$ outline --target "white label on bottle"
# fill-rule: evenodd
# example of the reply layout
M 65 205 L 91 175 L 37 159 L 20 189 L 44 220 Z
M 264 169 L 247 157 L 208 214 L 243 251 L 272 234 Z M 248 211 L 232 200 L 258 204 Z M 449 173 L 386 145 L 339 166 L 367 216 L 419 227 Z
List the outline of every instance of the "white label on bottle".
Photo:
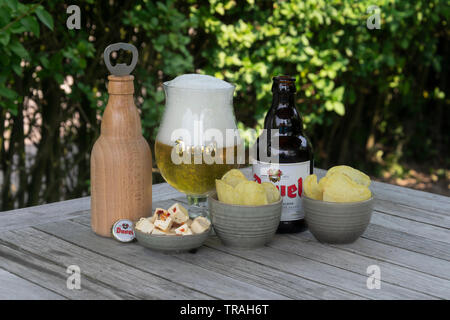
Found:
M 303 183 L 308 175 L 310 174 L 310 161 L 308 161 L 297 163 L 270 163 L 257 161 L 252 168 L 253 180 L 259 183 L 266 182 L 272 182 L 278 189 L 283 199 L 283 206 L 282 210 L 281 221 L 291 221 L 303 219 L 304 215 L 301 202 L 301 198 L 303 189 Z

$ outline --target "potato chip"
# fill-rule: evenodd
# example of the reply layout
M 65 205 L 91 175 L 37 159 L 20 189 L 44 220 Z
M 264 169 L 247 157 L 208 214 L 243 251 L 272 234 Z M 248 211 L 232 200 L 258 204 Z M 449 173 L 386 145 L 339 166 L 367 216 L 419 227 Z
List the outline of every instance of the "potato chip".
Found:
M 328 176 L 338 172 L 346 175 L 355 182 L 359 184 L 367 187 L 369 186 L 371 182 L 370 177 L 365 174 L 362 172 L 349 166 L 343 165 L 338 165 L 340 166 L 335 166 L 329 169 L 326 176 Z
M 229 185 L 233 187 L 237 186 L 240 182 L 244 181 L 248 181 L 244 174 L 239 170 L 237 169 L 232 169 L 223 175 L 222 180 L 223 181 Z
M 266 193 L 264 187 L 256 182 L 252 181 L 243 181 L 234 188 L 236 199 L 237 204 L 244 205 L 264 205 L 268 204 Z
M 323 194 L 323 190 L 325 189 L 325 184 L 327 183 L 328 179 L 329 178 L 325 176 L 324 178 L 323 176 L 323 178 L 319 180 L 319 187 L 320 191 L 322 191 Z
M 223 175 L 222 180 L 224 180 L 229 177 L 233 177 L 240 178 L 247 180 L 247 179 L 243 173 L 240 170 L 236 169 L 231 169 Z
M 335 172 L 335 173 L 328 176 L 325 184 L 324 185 L 323 200 L 331 202 L 354 202 L 368 200 L 371 196 L 371 191 L 367 187 L 354 182 L 351 178 L 344 174 L 339 172 Z
M 235 187 L 240 183 L 244 181 L 248 181 L 247 179 L 239 177 L 229 176 L 224 179 L 222 179 L 222 181 L 229 185 L 233 187 Z
M 235 193 L 234 188 L 228 184 L 221 180 L 216 179 L 216 189 L 219 201 L 229 204 L 236 204 Z
M 322 200 L 322 191 L 317 182 L 317 177 L 315 174 L 311 174 L 313 175 L 310 175 L 306 178 L 305 183 L 304 189 L 306 196 L 312 199 L 318 200 Z
M 268 203 L 272 203 L 277 202 L 280 198 L 280 193 L 279 191 L 273 183 L 269 182 L 264 182 L 260 184 L 264 187 L 265 190 Z

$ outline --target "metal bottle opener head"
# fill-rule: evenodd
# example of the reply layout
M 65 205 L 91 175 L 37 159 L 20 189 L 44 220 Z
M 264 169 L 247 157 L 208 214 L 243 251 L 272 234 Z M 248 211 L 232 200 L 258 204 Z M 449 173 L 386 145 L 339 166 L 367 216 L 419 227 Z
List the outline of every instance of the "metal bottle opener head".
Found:
M 106 48 L 104 51 L 104 61 L 109 71 L 112 75 L 121 76 L 129 75 L 134 69 L 137 63 L 138 57 L 138 50 L 134 45 L 126 43 L 118 42 L 120 43 L 115 43 L 108 46 Z M 132 53 L 132 60 L 130 65 L 123 63 L 117 64 L 112 67 L 110 60 L 110 54 L 115 51 L 119 51 L 121 49 L 133 52 Z

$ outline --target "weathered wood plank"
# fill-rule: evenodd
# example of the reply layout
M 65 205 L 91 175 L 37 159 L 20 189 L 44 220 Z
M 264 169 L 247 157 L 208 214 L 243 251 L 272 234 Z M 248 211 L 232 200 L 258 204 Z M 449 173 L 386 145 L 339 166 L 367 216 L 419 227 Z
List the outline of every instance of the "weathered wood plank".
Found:
M 363 256 L 374 259 L 391 263 L 424 273 L 448 280 L 450 280 L 450 263 L 447 261 L 423 254 L 392 246 L 376 241 L 362 237 L 350 244 L 334 245 L 328 245 L 341 250 L 345 250 Z M 309 231 L 290 235 L 291 237 L 300 238 L 306 241 L 317 241 Z
M 412 207 L 418 208 L 432 212 L 441 213 L 441 214 L 450 215 L 450 197 L 440 195 L 431 193 L 393 185 L 374 181 L 372 186 L 375 194 L 375 198 L 383 200 L 384 199 L 397 203 Z
M 17 276 L 5 270 L 0 268 L 0 288 L 1 286 L 0 295 L 0 300 L 38 300 L 42 299 L 49 300 L 64 300 L 64 297 L 49 290 L 39 286 L 31 282 Z
M 153 186 L 153 201 L 161 201 L 171 199 L 176 197 L 185 196 L 184 194 L 178 191 L 166 183 L 161 183 Z
M 185 254 L 178 255 L 177 258 L 203 267 L 209 270 L 228 275 L 240 281 L 251 282 L 293 299 L 325 299 L 329 300 L 342 299 L 364 299 L 364 297 L 329 286 L 295 275 L 288 273 L 230 254 L 224 252 L 220 252 L 210 247 L 204 247 L 200 254 L 195 255 Z
M 273 292 L 280 294 L 293 299 L 363 299 L 363 297 L 347 292 L 317 283 L 300 277 L 282 272 L 235 256 L 220 252 L 208 247 L 202 247 L 198 254 L 176 254 L 174 257 L 201 267 L 233 278 L 238 280 L 266 288 Z M 89 221 L 88 217 L 80 217 L 73 220 L 89 227 Z M 115 251 L 111 253 L 121 257 L 124 253 Z M 139 265 L 142 261 L 136 260 L 132 265 Z
M 379 225 L 390 229 L 407 233 L 430 239 L 441 242 L 450 243 L 450 230 L 449 230 L 431 225 L 414 221 L 381 213 L 374 210 L 372 214 L 371 220 L 371 224 Z
M 76 217 L 81 215 L 86 214 L 86 210 L 90 210 L 90 197 L 81 198 L 65 201 L 52 203 L 44 205 L 25 208 L 3 212 L 0 212 L 0 231 L 12 230 L 51 222 L 64 220 Z
M 118 291 L 122 290 L 133 296 L 143 299 L 210 299 L 214 297 L 202 293 L 198 291 L 182 285 L 173 283 L 172 281 L 135 268 L 127 263 L 118 261 L 79 247 L 68 242 L 43 232 L 35 229 L 28 228 L 4 233 L 0 236 L 1 240 L 9 245 L 16 244 L 20 249 L 32 253 L 61 266 L 75 265 L 79 266 L 82 274 L 82 287 L 84 278 L 94 279 L 100 282 L 104 283 Z
M 3 216 L 0 212 L 0 231 L 4 231 L 20 229 L 56 221 L 61 221 L 73 218 L 84 215 L 90 211 L 84 211 L 64 212 L 60 213 L 56 212 L 52 213 L 47 212 L 43 212 L 27 211 L 29 212 L 24 212 L 18 215 L 12 214 L 7 216 Z
M 367 276 L 324 263 L 315 261 L 295 254 L 270 247 L 266 247 L 249 250 L 240 250 L 233 248 L 223 246 L 218 239 L 211 238 L 207 240 L 207 245 L 221 251 L 239 256 L 254 262 L 274 268 L 284 272 L 296 275 L 330 286 L 354 293 L 370 299 L 434 299 L 432 296 L 398 286 L 387 283 L 383 283 L 383 290 L 371 290 L 366 287 Z
M 443 228 L 450 229 L 450 215 L 434 212 L 412 207 L 405 205 L 393 202 L 386 199 L 381 200 L 379 199 L 375 199 L 374 206 L 375 210 L 381 213 L 411 220 L 421 223 L 424 223 Z
M 383 226 L 375 224 L 370 224 L 362 236 L 362 237 L 380 242 L 392 246 L 404 249 L 445 260 L 450 261 L 449 243 L 442 242 L 396 230 Z
M 4 233 L 0 238 L 0 251 L 5 258 L 0 260 L 0 267 L 13 272 L 20 278 L 50 290 L 63 297 L 80 299 L 91 298 L 153 298 L 160 293 L 143 285 L 136 296 L 132 283 L 126 283 L 127 291 L 117 291 L 110 272 L 103 272 L 102 266 L 111 264 L 120 271 L 119 278 L 124 278 L 126 270 L 131 269 L 135 280 L 145 282 L 148 277 L 164 282 L 165 290 L 161 296 L 180 292 L 171 286 L 181 285 L 185 290 L 180 297 L 230 298 L 231 292 L 235 292 L 235 299 L 259 298 L 264 299 L 292 298 L 296 299 L 323 298 L 415 299 L 448 298 L 448 262 L 450 258 L 450 198 L 373 181 L 372 186 L 376 200 L 372 222 L 361 239 L 353 244 L 342 246 L 328 246 L 315 242 L 309 233 L 286 236 L 277 236 L 269 247 L 248 251 L 235 250 L 222 246 L 214 236 L 208 240 L 207 245 L 196 254 L 166 255 L 146 249 L 134 244 L 125 246 L 111 240 L 97 237 L 89 230 L 89 197 L 0 213 L 0 230 L 22 230 Z M 82 296 L 78 290 L 68 290 L 65 286 L 65 262 L 76 257 L 87 259 L 87 266 L 92 269 L 81 286 L 85 291 Z M 154 206 L 168 206 L 177 200 L 186 203 L 184 195 L 166 184 L 153 185 L 153 196 Z M 365 265 L 373 262 L 382 268 L 382 290 L 370 290 L 366 288 Z M 180 264 L 192 277 L 186 280 L 178 271 Z M 129 254 L 130 248 L 133 253 L 129 263 L 120 261 Z M 319 177 L 324 174 L 325 170 L 315 170 Z M 13 240 L 5 238 L 5 234 L 13 234 Z M 37 230 L 27 228 L 38 224 Z M 37 234 L 37 244 L 31 238 Z M 170 282 L 174 276 L 177 284 Z M 164 277 L 168 270 L 171 277 Z M 84 230 L 80 235 L 78 227 Z
M 288 252 L 293 253 L 312 260 L 324 263 L 367 276 L 366 270 L 368 266 L 373 265 L 379 266 L 381 270 L 382 284 L 388 283 L 412 290 L 438 298 L 445 299 L 450 299 L 450 281 L 403 267 L 370 257 L 367 257 L 343 250 L 340 250 L 339 246 L 332 247 L 313 240 L 309 240 L 297 237 L 287 236 L 278 236 L 268 246 Z
M 60 265 L 54 262 L 35 255 L 31 252 L 24 250 L 0 240 L 0 267 L 10 271 L 24 279 L 28 280 L 42 287 L 52 291 L 66 298 L 83 300 L 104 299 L 137 299 L 134 296 L 106 285 L 94 279 L 90 279 L 85 277 L 82 280 L 82 286 L 81 290 L 71 290 L 67 289 L 66 283 L 68 275 L 66 272 L 66 266 Z
M 115 261 L 126 261 L 127 265 L 130 265 L 142 271 L 154 274 L 169 279 L 174 283 L 200 291 L 219 299 L 288 299 L 285 295 L 279 294 L 272 292 L 266 288 L 262 288 L 255 285 L 236 280 L 225 274 L 220 274 L 190 263 L 182 261 L 170 254 L 165 254 L 150 250 L 135 243 L 131 244 L 122 244 L 111 239 L 99 237 L 92 233 L 89 226 L 89 220 L 85 216 L 83 224 L 72 221 L 65 221 L 36 227 L 40 230 L 47 232 L 76 245 L 90 250 L 103 256 L 107 256 Z M 203 249 L 199 249 L 198 255 L 203 254 Z

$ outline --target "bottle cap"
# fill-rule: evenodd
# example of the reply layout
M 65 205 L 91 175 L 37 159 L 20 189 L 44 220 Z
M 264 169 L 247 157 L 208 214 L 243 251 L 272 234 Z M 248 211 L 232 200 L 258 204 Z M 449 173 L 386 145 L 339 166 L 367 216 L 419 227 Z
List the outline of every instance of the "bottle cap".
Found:
M 133 241 L 135 238 L 135 233 L 133 229 L 133 222 L 127 219 L 122 219 L 120 220 L 119 220 L 115 223 L 114 224 L 112 228 L 112 234 L 115 239 L 119 241 L 124 243 Z
M 282 76 L 277 76 L 272 78 L 273 80 L 272 91 L 287 92 L 292 93 L 296 92 L 295 79 L 296 78 L 286 75 Z

